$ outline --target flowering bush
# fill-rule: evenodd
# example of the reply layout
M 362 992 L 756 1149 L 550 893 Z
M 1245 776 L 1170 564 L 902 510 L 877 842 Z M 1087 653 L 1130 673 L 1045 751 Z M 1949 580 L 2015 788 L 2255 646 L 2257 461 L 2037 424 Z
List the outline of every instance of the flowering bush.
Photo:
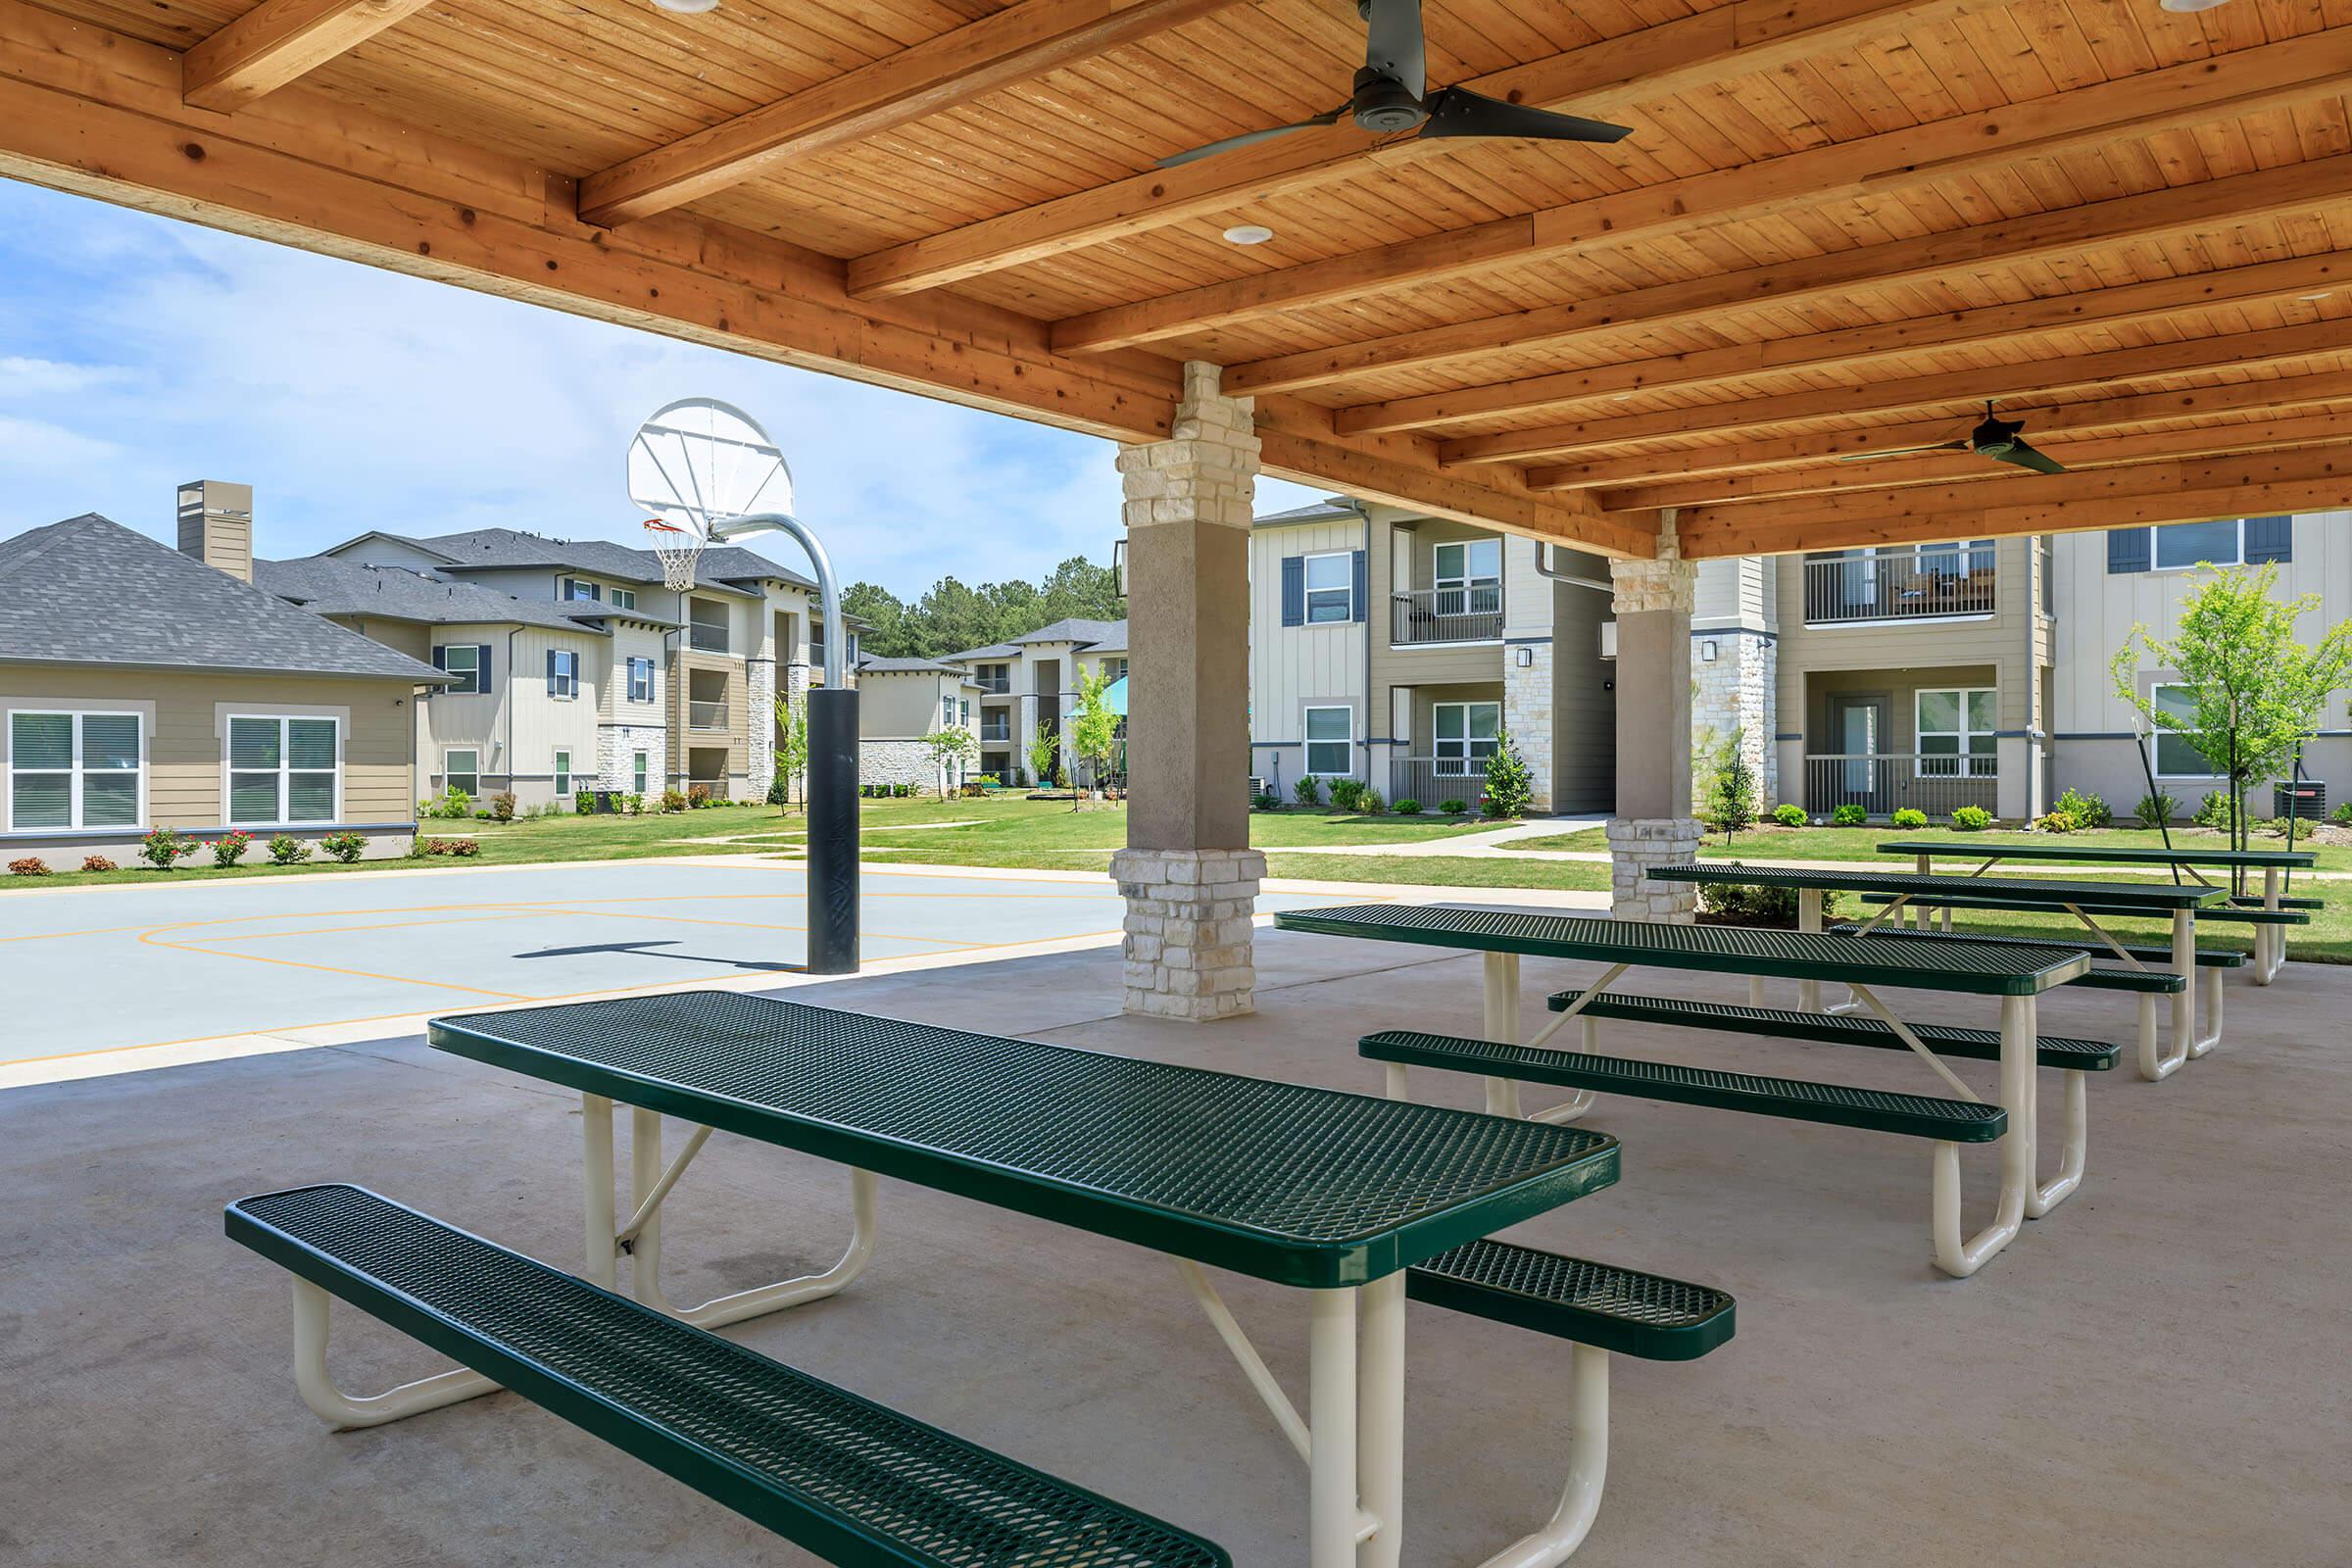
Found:
M 471 858 L 479 856 L 480 848 L 477 840 L 464 838 L 452 839 L 432 838 L 423 842 L 423 853 L 429 856 L 445 856 L 457 858 Z
M 289 834 L 281 833 L 272 837 L 269 842 L 267 848 L 272 862 L 279 865 L 292 865 L 307 859 L 312 853 L 311 846 Z
M 320 847 L 337 861 L 348 863 L 356 861 L 365 851 L 367 841 L 359 834 L 346 831 L 326 835 L 320 842 Z
M 85 873 L 113 872 L 118 868 L 117 863 L 104 855 L 92 855 L 85 858 L 80 868 Z
M 140 856 L 159 869 L 169 870 L 180 859 L 194 853 L 197 847 L 194 841 L 184 838 L 173 829 L 167 827 L 156 827 L 142 839 Z
M 212 851 L 215 866 L 221 868 L 233 867 L 243 857 L 251 844 L 250 835 L 242 830 L 233 830 L 213 842 Z
M 50 869 L 40 858 L 24 858 L 10 861 L 8 868 L 12 875 L 23 877 L 33 877 L 51 875 Z

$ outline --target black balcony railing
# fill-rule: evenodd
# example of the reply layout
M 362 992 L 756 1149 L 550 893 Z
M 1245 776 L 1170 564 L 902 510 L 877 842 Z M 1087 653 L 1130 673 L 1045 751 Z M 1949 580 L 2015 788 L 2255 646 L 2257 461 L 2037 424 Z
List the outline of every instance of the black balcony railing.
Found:
M 1804 809 L 1816 816 L 1826 816 L 1841 806 L 1859 806 L 1869 816 L 1884 816 L 1905 808 L 1918 809 L 1933 817 L 1946 817 L 1961 807 L 1974 806 L 1988 811 L 1996 810 L 1996 783 L 1992 758 L 1966 758 L 1949 755 L 1897 755 L 1827 754 L 1804 758 Z
M 1992 549 L 1987 546 L 1962 546 L 1898 554 L 1803 562 L 1804 618 L 1808 625 L 1990 615 L 1997 610 L 1997 585 Z

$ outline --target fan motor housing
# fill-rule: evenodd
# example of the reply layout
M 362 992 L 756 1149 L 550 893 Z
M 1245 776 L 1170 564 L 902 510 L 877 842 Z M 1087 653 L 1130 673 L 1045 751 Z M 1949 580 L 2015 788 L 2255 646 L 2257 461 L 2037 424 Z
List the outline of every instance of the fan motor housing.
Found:
M 1351 108 L 1353 122 L 1362 129 L 1373 132 L 1391 132 L 1413 129 L 1429 117 L 1419 100 L 1396 78 L 1366 69 L 1357 72 Z

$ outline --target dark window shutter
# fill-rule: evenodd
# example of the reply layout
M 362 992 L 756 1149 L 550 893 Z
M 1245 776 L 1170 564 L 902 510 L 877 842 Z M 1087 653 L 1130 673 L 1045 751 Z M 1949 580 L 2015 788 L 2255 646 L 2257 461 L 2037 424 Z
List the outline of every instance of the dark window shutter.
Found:
M 1368 560 L 1366 551 L 1358 550 L 1351 553 L 1351 581 L 1352 620 L 1360 623 L 1366 619 L 1368 600 Z
M 447 647 L 443 645 L 436 645 L 431 648 L 431 661 L 435 668 L 447 672 Z M 428 698 L 432 695 L 432 690 L 425 693 Z M 446 690 L 449 688 L 441 687 L 433 690 Z
M 558 688 L 558 653 L 550 649 L 546 654 L 546 688 L 549 695 L 556 695 Z
M 1282 624 L 1286 626 L 1298 626 L 1304 623 L 1304 587 L 1303 557 L 1288 557 L 1281 561 L 1281 607 Z
M 2291 517 L 2286 515 L 2251 516 L 2245 519 L 2244 560 L 2250 564 L 2291 562 Z
M 474 691 L 486 694 L 494 690 L 491 679 L 492 663 L 492 645 L 477 645 L 477 661 Z
M 2109 574 L 2134 573 L 2149 570 L 2151 566 L 2151 531 L 2144 527 L 2110 529 L 2107 535 L 2108 558 L 2107 568 Z

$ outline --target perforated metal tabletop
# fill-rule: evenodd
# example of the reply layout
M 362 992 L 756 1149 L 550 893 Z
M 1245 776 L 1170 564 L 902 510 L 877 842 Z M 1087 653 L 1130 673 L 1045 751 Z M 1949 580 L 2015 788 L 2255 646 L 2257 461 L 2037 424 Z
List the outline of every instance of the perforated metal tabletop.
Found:
M 1868 938 L 1748 928 L 1636 921 L 1491 909 L 1413 906 L 1355 906 L 1277 913 L 1274 923 L 1281 929 L 1462 949 L 1664 967 L 1985 995 L 2034 995 L 2065 983 L 2088 970 L 2087 956 L 2055 954 L 2046 947 L 1988 943 L 1915 951 L 1927 945 L 1877 943 Z
M 1856 869 L 1852 871 L 1708 862 L 1654 866 L 1647 870 L 1648 877 L 1669 881 L 1709 882 L 1873 893 L 1927 898 L 1945 893 L 2016 906 L 2050 908 L 2064 903 L 2100 906 L 2102 909 L 2162 912 L 2194 907 L 2225 895 L 2223 888 L 2150 882 L 2093 882 L 2038 877 L 2029 879 Z
M 434 1048 L 612 1099 L 1284 1284 L 1317 1288 L 1362 1284 L 1611 1184 L 1619 1171 L 1617 1142 L 1605 1134 L 1387 1100 L 753 997 L 693 993 L 451 1016 L 428 1025 Z
M 2316 856 L 2300 851 L 2166 850 L 2160 847 L 2083 846 L 1990 841 L 1983 843 L 1942 840 L 1893 840 L 1876 845 L 1881 854 L 1922 855 L 1974 859 L 2029 859 L 2066 861 L 2098 861 L 2127 864 L 2267 868 L 2306 868 L 2316 866 Z

